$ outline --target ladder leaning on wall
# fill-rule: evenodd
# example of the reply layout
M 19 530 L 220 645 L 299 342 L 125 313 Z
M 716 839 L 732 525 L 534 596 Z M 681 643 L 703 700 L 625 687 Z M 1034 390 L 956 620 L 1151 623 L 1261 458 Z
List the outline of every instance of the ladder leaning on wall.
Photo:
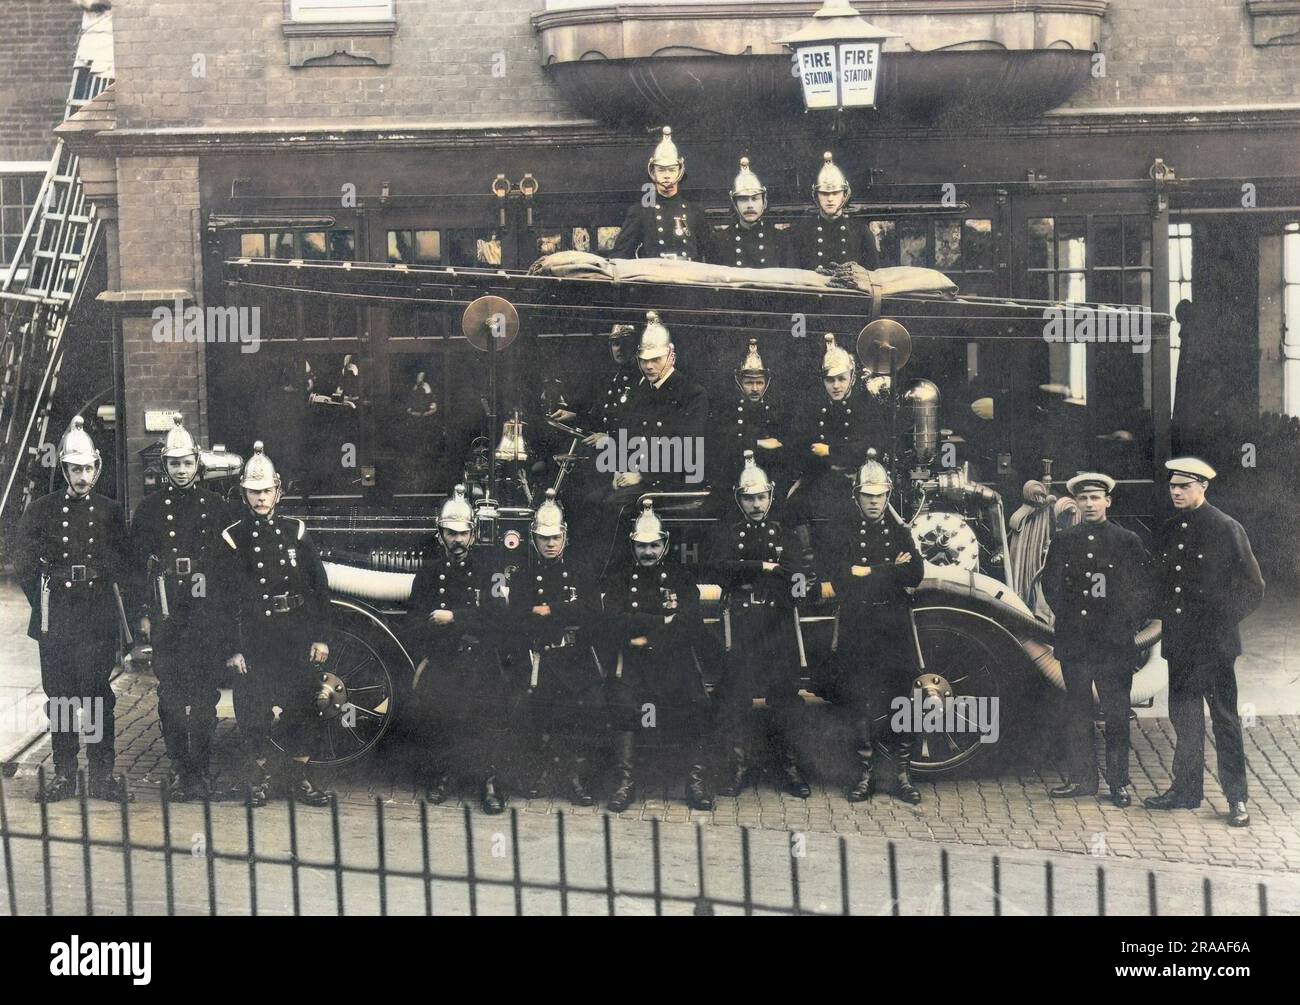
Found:
M 12 261 L 0 277 L 0 299 L 4 323 L 0 354 L 0 519 L 9 524 L 24 510 L 49 470 L 42 467 L 42 444 L 48 443 L 49 425 L 69 322 L 82 299 L 100 243 L 100 221 L 82 189 L 78 159 L 59 139 Z M 112 80 L 92 69 L 89 61 L 77 59 L 64 112 L 65 121 L 104 90 Z

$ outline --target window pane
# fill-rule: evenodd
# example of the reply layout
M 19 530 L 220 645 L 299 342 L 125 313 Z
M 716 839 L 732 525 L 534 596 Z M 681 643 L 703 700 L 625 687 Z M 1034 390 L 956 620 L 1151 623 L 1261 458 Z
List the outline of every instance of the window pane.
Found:
M 1057 299 L 1056 294 L 1055 274 L 1047 271 L 1030 272 L 1027 277 L 1026 291 L 1025 295 L 1028 299 L 1049 301 Z
M 598 248 L 599 252 L 606 252 L 612 249 L 622 226 L 606 226 L 597 228 Z
M 420 264 L 439 264 L 441 260 L 441 232 L 437 230 L 419 230 L 414 232 L 416 261 Z
M 484 266 L 500 266 L 502 261 L 502 246 L 500 236 L 495 232 L 476 241 L 476 264 Z
M 915 221 L 902 221 L 899 228 L 899 265 L 904 266 L 928 267 L 930 263 L 928 250 L 929 236 L 929 229 L 924 223 Z
M 559 231 L 555 232 L 537 235 L 537 253 L 542 256 L 553 254 L 561 250 L 562 246 L 563 234 Z
M 1122 285 L 1122 274 L 1119 269 L 1113 270 L 1096 270 L 1092 276 L 1092 283 L 1091 298 L 1094 302 L 1102 304 L 1119 304 L 1124 303 Z
M 993 270 L 993 246 L 992 221 L 987 219 L 969 219 L 964 222 L 964 230 L 962 236 L 962 252 L 963 268 L 967 270 Z
M 879 250 L 879 260 L 883 266 L 895 266 L 899 264 L 899 244 L 896 227 L 894 221 L 870 221 L 869 230 L 874 234 Z
M 961 244 L 962 228 L 960 221 L 937 221 L 934 226 L 935 251 L 934 256 L 934 268 L 942 270 L 960 270 L 967 267 L 963 265 Z
M 1144 271 L 1126 271 L 1125 276 L 1125 303 L 1150 308 L 1151 304 L 1151 288 L 1152 276 L 1150 272 Z
M 410 231 L 403 230 L 399 231 L 389 230 L 387 234 L 387 262 L 392 263 L 399 263 L 403 264 L 412 262 L 412 236 Z
M 279 259 L 290 259 L 294 257 L 294 236 L 292 232 L 269 233 L 268 257 Z
M 327 258 L 326 243 L 326 236 L 324 232 L 303 232 L 300 236 L 300 257 L 305 260 L 323 260 Z
M 240 235 L 240 255 L 246 257 L 254 257 L 261 258 L 266 257 L 266 244 L 265 235 L 260 233 L 246 233 Z
M 350 261 L 354 259 L 355 253 L 354 234 L 349 230 L 330 230 L 328 234 L 328 252 L 331 260 L 340 261 Z
M 1054 251 L 1055 245 L 1054 226 L 1055 222 L 1053 218 L 1037 218 L 1028 220 L 1028 239 L 1027 260 L 1029 269 L 1050 269 L 1055 267 L 1055 258 Z
M 0 212 L 0 228 L 6 234 L 21 234 L 24 226 L 24 210 L 19 206 L 6 205 Z
M 1151 223 L 1143 217 L 1125 217 L 1124 222 L 1124 235 L 1125 265 L 1131 267 L 1151 267 Z
M 7 205 L 16 205 L 21 201 L 22 193 L 21 179 L 17 176 L 0 177 L 0 201 Z
M 1093 267 L 1119 266 L 1122 262 L 1123 240 L 1122 222 L 1120 217 L 1095 217 L 1094 228 Z
M 1057 256 L 1057 267 L 1062 270 L 1069 269 L 1085 269 L 1088 264 L 1086 256 L 1086 218 L 1058 218 L 1056 222 Z
M 589 252 L 591 249 L 591 233 L 587 228 L 583 227 L 572 228 L 570 240 L 572 250 L 582 252 Z

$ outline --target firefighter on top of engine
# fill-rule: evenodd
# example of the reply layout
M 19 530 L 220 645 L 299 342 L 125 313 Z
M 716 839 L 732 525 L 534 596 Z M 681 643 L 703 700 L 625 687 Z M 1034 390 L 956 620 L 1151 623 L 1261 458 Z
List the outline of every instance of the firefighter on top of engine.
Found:
M 494 627 L 506 610 L 502 580 L 495 579 L 474 545 L 478 522 L 463 485 L 457 485 L 438 513 L 438 538 L 443 554 L 417 571 L 411 589 L 408 645 L 418 662 L 414 689 L 415 727 L 426 746 L 425 785 L 427 801 L 439 805 L 449 796 L 456 760 L 479 784 L 482 809 L 489 814 L 502 813 L 506 802 L 496 775 L 507 692 L 495 644 Z
M 833 534 L 833 550 L 824 557 L 822 595 L 839 599 L 838 640 L 832 661 L 835 697 L 847 707 L 853 728 L 859 766 L 859 779 L 846 795 L 851 802 L 868 801 L 875 790 L 873 746 L 880 743 L 891 755 L 895 765 L 894 794 L 907 803 L 920 803 L 921 795 L 910 780 L 910 762 L 916 737 L 908 730 L 897 730 L 894 703 L 899 697 L 912 701 L 917 659 L 907 589 L 917 587 L 924 577 L 923 559 L 908 528 L 887 508 L 893 481 L 872 450 L 858 471 L 852 489 L 857 511 L 854 517 L 837 521 Z M 916 720 L 910 712 L 904 722 Z
M 795 718 L 801 705 L 798 678 L 800 659 L 796 622 L 798 598 L 803 595 L 808 578 L 800 563 L 800 550 L 792 532 L 770 516 L 777 487 L 748 450 L 733 493 L 743 516 L 716 536 L 710 563 L 723 587 L 724 636 L 727 646 L 725 671 L 719 687 L 718 729 L 727 757 L 720 794 L 736 796 L 744 789 L 751 763 L 748 753 L 749 715 L 754 697 L 764 697 L 771 712 L 771 736 L 779 753 L 783 788 L 799 798 L 807 798 L 811 792 L 799 766 L 794 741 Z
M 236 517 L 219 494 L 201 487 L 201 454 L 178 413 L 162 447 L 164 481 L 159 491 L 145 496 L 134 512 L 129 530 L 134 599 L 139 603 L 140 634 L 152 642 L 154 671 L 158 679 L 158 710 L 164 743 L 171 766 L 165 785 L 167 799 L 180 801 L 210 797 L 209 752 L 216 725 L 223 656 L 235 629 L 232 595 L 238 584 L 219 581 L 226 546 L 220 534 Z
M 806 555 L 824 548 L 824 523 L 849 506 L 847 487 L 870 446 L 882 446 L 887 429 L 887 418 L 880 403 L 867 392 L 855 393 L 855 363 L 851 354 L 837 345 L 833 334 L 827 333 L 821 368 L 824 396 L 809 403 L 795 424 L 794 456 L 789 460 L 800 468 L 799 482 L 789 501 L 788 522 L 798 533 Z
M 788 231 L 777 229 L 763 219 L 768 205 L 767 191 L 751 168 L 749 158 L 741 157 L 739 171 L 735 177 L 729 197 L 736 217 L 733 221 L 715 229 L 710 237 L 716 254 L 714 264 L 753 268 L 784 268 L 790 265 Z
M 601 434 L 620 428 L 627 413 L 632 390 L 640 378 L 635 352 L 637 337 L 635 326 L 628 324 L 616 324 L 606 333 L 611 359 L 616 368 L 613 372 L 595 375 L 588 390 L 568 404 L 552 411 L 549 417 L 566 424 L 575 424 L 589 432 L 586 442 L 591 445 L 598 441 Z
M 792 229 L 793 263 L 796 267 L 810 270 L 840 264 L 856 263 L 869 270 L 880 268 L 878 252 L 874 236 L 863 222 L 854 219 L 847 213 L 852 192 L 846 176 L 834 161 L 831 153 L 827 151 L 811 192 L 817 209 L 816 215 L 799 220 Z
M 603 599 L 613 670 L 607 679 L 610 713 L 615 733 L 616 784 L 607 806 L 611 812 L 623 812 L 635 797 L 634 767 L 638 736 L 645 736 L 647 730 L 664 728 L 686 739 L 691 761 L 686 782 L 686 800 L 691 809 L 708 810 L 714 808 L 706 775 L 705 752 L 708 718 L 708 698 L 694 646 L 702 637 L 703 627 L 699 591 L 691 575 L 677 562 L 667 558 L 669 537 L 650 500 L 646 499 L 629 536 L 634 561 L 611 575 Z
M 222 553 L 226 569 L 218 573 L 221 582 L 237 584 L 236 631 L 223 648 L 230 655 L 225 664 L 236 673 L 233 694 L 236 719 L 246 749 L 250 800 L 254 806 L 264 805 L 278 786 L 287 797 L 311 806 L 328 805 L 333 795 L 317 786 L 307 769 L 311 751 L 311 730 L 318 717 L 319 668 L 329 660 L 329 648 L 323 637 L 329 622 L 329 588 L 323 564 L 302 520 L 277 516 L 275 511 L 282 494 L 281 478 L 258 440 L 241 474 L 240 486 L 246 507 L 244 516 L 221 531 L 228 550 Z M 284 753 L 278 765 L 271 741 L 276 706 L 280 708 L 280 746 Z
M 527 568 L 519 570 L 510 588 L 509 605 L 514 634 L 523 649 L 523 670 L 529 677 L 526 693 L 529 706 L 527 746 L 542 766 L 536 788 L 553 773 L 564 779 L 572 803 L 581 806 L 593 805 L 594 800 L 587 790 L 587 762 L 594 741 L 604 727 L 603 681 L 592 647 L 592 636 L 601 619 L 600 595 L 588 568 L 567 556 L 568 526 L 554 489 L 547 489 L 544 502 L 538 507 L 530 526 L 532 557 Z
M 46 712 L 50 722 L 53 773 L 37 797 L 51 803 L 76 795 L 80 733 L 86 734 L 88 796 L 115 801 L 130 797 L 125 777 L 113 775 L 115 756 L 115 696 L 109 681 L 116 660 L 119 626 L 113 587 L 128 587 L 127 538 L 121 505 L 93 491 L 102 469 L 101 456 L 77 415 L 59 444 L 58 459 L 67 486 L 36 499 L 22 516 L 15 534 L 14 564 L 17 579 L 31 605 L 27 636 L 38 642 L 42 686 L 47 698 Z
M 664 126 L 660 141 L 647 164 L 647 172 L 652 184 L 639 202 L 630 207 L 609 256 L 613 258 L 662 258 L 705 262 L 714 260 L 711 254 L 710 228 L 702 212 L 684 198 L 679 190 L 685 174 L 685 163 L 673 141 L 671 127 Z
M 771 372 L 766 368 L 760 355 L 757 340 L 750 339 L 742 364 L 732 373 L 740 395 L 717 407 L 712 419 L 713 432 L 711 458 L 729 476 L 741 469 L 746 452 L 752 452 L 765 467 L 774 469 L 781 454 L 782 423 L 778 411 L 766 398 L 771 382 Z

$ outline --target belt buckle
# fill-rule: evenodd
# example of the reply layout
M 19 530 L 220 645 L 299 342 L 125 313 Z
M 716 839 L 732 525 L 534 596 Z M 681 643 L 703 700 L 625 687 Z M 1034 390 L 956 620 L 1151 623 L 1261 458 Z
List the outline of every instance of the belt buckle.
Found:
M 277 613 L 286 613 L 290 610 L 288 593 L 281 595 L 276 595 L 271 597 L 272 610 Z
M 175 570 L 177 575 L 188 575 L 191 571 L 191 559 L 187 557 L 175 559 Z
M 71 568 L 71 581 L 76 582 L 87 582 L 87 566 L 83 565 L 73 565 Z

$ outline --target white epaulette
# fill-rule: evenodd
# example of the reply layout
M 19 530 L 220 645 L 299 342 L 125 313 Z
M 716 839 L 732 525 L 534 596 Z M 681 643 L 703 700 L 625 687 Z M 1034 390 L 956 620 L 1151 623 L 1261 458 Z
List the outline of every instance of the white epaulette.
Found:
M 305 522 L 300 519 L 297 520 L 298 525 L 297 540 L 302 540 L 305 534 L 306 529 L 305 526 Z

